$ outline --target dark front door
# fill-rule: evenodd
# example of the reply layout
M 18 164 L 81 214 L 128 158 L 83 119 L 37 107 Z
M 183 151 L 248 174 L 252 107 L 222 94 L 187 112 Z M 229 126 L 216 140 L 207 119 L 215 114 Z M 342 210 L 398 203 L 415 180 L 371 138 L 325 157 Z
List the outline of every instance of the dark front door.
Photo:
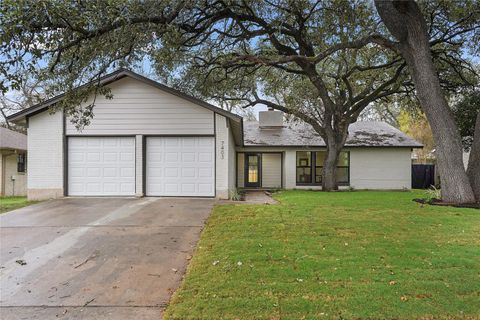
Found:
M 261 154 L 254 154 L 247 153 L 245 156 L 245 187 L 260 187 L 261 175 Z

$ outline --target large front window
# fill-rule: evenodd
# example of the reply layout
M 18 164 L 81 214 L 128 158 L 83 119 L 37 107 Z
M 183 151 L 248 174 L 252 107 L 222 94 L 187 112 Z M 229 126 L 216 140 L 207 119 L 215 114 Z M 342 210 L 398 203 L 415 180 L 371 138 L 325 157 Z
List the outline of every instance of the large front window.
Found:
M 311 169 L 312 162 L 312 158 L 311 160 L 312 153 L 310 152 L 297 152 L 297 162 L 296 167 L 297 177 L 296 182 L 302 184 L 311 183 L 312 179 L 312 167 Z
M 322 185 L 323 165 L 327 153 L 323 151 L 312 152 L 308 151 L 298 151 L 296 155 L 296 181 L 298 185 Z M 345 151 L 340 153 L 337 164 L 336 176 L 338 184 L 343 185 L 349 185 L 349 152 Z

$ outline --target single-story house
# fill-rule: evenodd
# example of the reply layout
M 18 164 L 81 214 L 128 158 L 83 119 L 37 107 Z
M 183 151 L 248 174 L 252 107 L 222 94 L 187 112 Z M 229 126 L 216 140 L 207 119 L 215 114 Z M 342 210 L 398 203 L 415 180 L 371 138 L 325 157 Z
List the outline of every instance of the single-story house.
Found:
M 27 154 L 27 136 L 21 133 L 2 127 L 0 127 L 0 196 L 25 196 L 27 193 L 27 178 L 26 174 Z
M 308 126 L 299 122 L 283 123 L 283 113 L 276 111 L 260 112 L 259 122 L 246 122 L 239 116 L 127 70 L 119 70 L 101 79 L 101 83 L 111 89 L 113 99 L 97 97 L 92 122 L 80 132 L 60 111 L 52 114 L 48 108 L 62 99 L 61 95 L 10 116 L 8 120 L 27 125 L 29 153 L 28 195 L 31 200 L 67 196 L 171 196 L 228 198 L 230 191 L 239 188 L 321 188 L 321 170 L 325 149 L 324 141 Z M 374 122 L 358 122 L 350 126 L 350 135 L 338 165 L 338 180 L 342 186 L 358 189 L 402 189 L 411 187 L 411 150 L 422 146 L 398 130 L 384 123 Z

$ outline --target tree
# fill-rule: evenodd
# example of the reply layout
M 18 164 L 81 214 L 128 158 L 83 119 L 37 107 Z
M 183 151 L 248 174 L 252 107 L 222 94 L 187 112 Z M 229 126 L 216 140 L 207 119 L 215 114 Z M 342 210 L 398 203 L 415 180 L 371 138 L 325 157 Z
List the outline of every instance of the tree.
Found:
M 480 111 L 477 115 L 473 142 L 471 147 L 467 172 L 471 185 L 476 197 L 478 203 L 480 200 Z
M 401 110 L 398 117 L 399 129 L 404 132 L 411 137 L 423 144 L 424 147 L 422 149 L 416 150 L 416 154 L 419 160 L 423 162 L 427 162 L 428 161 L 435 146 L 434 145 L 432 132 L 427 119 L 423 112 L 412 113 L 405 110 Z
M 460 130 L 460 135 L 462 136 L 464 144 L 464 148 L 470 151 L 467 173 L 473 190 L 477 199 L 477 202 L 480 202 L 480 91 L 477 90 L 464 93 L 463 97 L 453 106 L 453 110 L 456 122 Z
M 17 58 L 28 54 L 38 60 L 48 59 L 49 70 L 57 76 L 56 91 L 71 91 L 74 85 L 87 79 L 95 80 L 110 67 L 133 63 L 148 55 L 155 63 L 159 74 L 179 66 L 189 75 L 195 75 L 195 69 L 207 75 L 202 81 L 204 88 L 215 88 L 214 92 L 222 92 L 224 96 L 205 95 L 209 98 L 227 101 L 243 101 L 244 107 L 262 104 L 294 115 L 311 125 L 326 140 L 327 154 L 324 166 L 323 186 L 326 191 L 338 188 L 335 177 L 337 159 L 348 135 L 348 127 L 368 104 L 399 90 L 404 68 L 396 53 L 366 45 L 383 41 L 382 37 L 373 33 L 377 26 L 371 6 L 362 2 L 354 3 L 333 0 L 325 2 L 236 1 L 148 2 L 144 5 L 112 1 L 107 4 L 95 2 L 86 3 L 46 1 L 25 4 L 7 1 L 2 7 L 4 26 L 2 52 L 9 58 L 1 65 L 7 80 L 17 83 L 8 68 L 25 61 Z M 93 106 L 71 110 L 67 107 L 91 93 L 109 94 L 93 86 L 64 99 L 62 107 L 80 126 L 87 125 Z
M 472 145 L 475 129 L 476 119 L 480 111 L 480 91 L 475 91 L 465 92 L 462 96 L 460 100 L 453 104 L 453 107 L 452 107 L 455 120 L 460 131 L 460 134 L 463 139 L 463 144 L 465 149 L 469 151 Z
M 141 63 L 146 56 L 154 63 L 158 74 L 181 75 L 179 84 L 197 94 L 220 101 L 240 103 L 245 107 L 262 104 L 290 113 L 311 125 L 325 140 L 327 147 L 323 178 L 324 191 L 336 189 L 335 172 L 338 155 L 346 140 L 349 126 L 369 104 L 402 91 L 410 82 L 406 77 L 406 65 L 397 49 L 397 44 L 382 36 L 383 30 L 371 5 L 363 1 L 332 0 L 328 1 L 255 1 L 251 0 L 161 1 L 127 2 L 119 0 L 104 1 L 21 1 L 5 0 L 0 3 L 1 27 L 0 73 L 5 77 L 0 83 L 2 89 L 19 85 L 12 69 L 21 68 L 35 71 L 37 63 L 46 62 L 55 80 L 53 91 L 67 91 L 67 96 L 59 106 L 80 126 L 87 125 L 92 114 L 93 104 L 82 109 L 74 108 L 89 94 L 109 94 L 107 89 L 99 88 L 97 79 L 111 69 Z M 464 66 L 455 54 L 458 48 L 448 44 L 450 32 L 436 42 L 435 57 L 443 59 L 446 71 L 461 75 Z M 74 86 L 92 79 L 94 83 L 80 91 L 73 91 Z
M 417 95 L 430 123 L 437 148 L 437 159 L 439 171 L 442 178 L 442 200 L 456 203 L 475 202 L 475 197 L 468 178 L 463 166 L 461 139 L 451 110 L 448 105 L 434 65 L 431 50 L 431 45 L 426 22 L 418 5 L 413 1 L 386 1 L 376 0 L 375 5 L 386 27 L 397 41 L 390 46 L 404 58 L 408 66 L 415 85 Z M 461 21 L 447 25 L 446 28 L 455 30 L 455 32 L 447 36 L 451 40 L 463 33 L 478 28 L 478 12 L 473 7 L 471 12 Z
M 36 78 L 28 77 L 23 73 L 24 81 L 20 82 L 18 90 L 7 95 L 3 93 L 0 97 L 0 113 L 3 118 L 3 123 L 7 128 L 18 131 L 25 131 L 24 129 L 13 124 L 8 121 L 7 116 L 14 113 L 37 104 L 44 98 L 45 98 L 42 80 L 41 78 Z

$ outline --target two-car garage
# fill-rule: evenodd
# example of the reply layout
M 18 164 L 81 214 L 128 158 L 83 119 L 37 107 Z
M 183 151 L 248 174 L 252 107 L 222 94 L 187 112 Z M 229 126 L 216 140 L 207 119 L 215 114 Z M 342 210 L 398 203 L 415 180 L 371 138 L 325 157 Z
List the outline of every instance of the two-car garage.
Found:
M 101 85 L 107 87 L 113 98 L 101 95 L 90 97 L 79 105 L 75 112 L 93 107 L 93 115 L 86 125 L 80 127 L 72 118 L 71 109 L 66 113 L 59 110 L 54 113 L 48 111 L 51 106 L 64 98 L 60 95 L 15 115 L 15 119 L 26 122 L 28 129 L 28 158 L 29 166 L 27 191 L 29 198 L 37 200 L 70 196 L 137 196 L 204 197 L 228 198 L 229 190 L 235 187 L 235 146 L 242 142 L 242 118 L 232 113 L 127 70 L 119 70 L 101 79 Z
M 68 195 L 75 196 L 132 196 L 136 194 L 139 187 L 145 188 L 145 196 L 192 196 L 211 197 L 215 196 L 215 149 L 214 137 L 207 136 L 171 137 L 149 136 L 144 137 L 142 146 L 138 146 L 135 137 L 117 137 L 84 136 L 80 137 L 68 137 L 68 155 L 67 159 L 68 177 Z M 136 183 L 138 174 L 142 177 L 140 186 Z M 136 161 L 141 161 L 142 165 L 138 166 Z

